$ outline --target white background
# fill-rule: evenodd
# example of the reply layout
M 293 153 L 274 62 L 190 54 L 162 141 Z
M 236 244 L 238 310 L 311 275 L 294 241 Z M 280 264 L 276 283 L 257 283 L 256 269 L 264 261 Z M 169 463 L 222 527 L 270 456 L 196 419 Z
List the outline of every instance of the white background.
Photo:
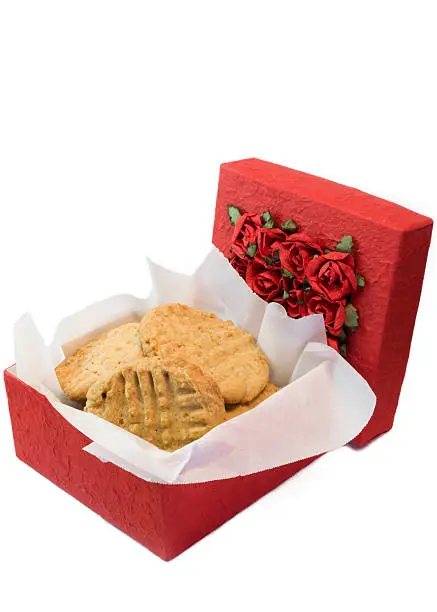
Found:
M 340 181 L 395 201 L 430 216 L 436 216 L 436 52 L 434 2 L 273 2 L 204 1 L 156 2 L 24 2 L 17 0 L 0 3 L 0 254 L 1 268 L 0 367 L 13 363 L 12 326 L 21 313 L 30 309 L 48 337 L 58 319 L 88 303 L 122 291 L 144 296 L 148 287 L 144 262 L 146 252 L 161 263 L 183 271 L 193 270 L 210 244 L 219 163 L 255 156 Z M 360 452 L 345 448 L 327 455 L 170 563 L 165 563 L 15 459 L 4 391 L 0 398 L 0 598 L 0 607 L 6 611 L 37 610 L 228 610 L 435 610 L 436 486 L 435 434 L 436 430 L 435 359 L 429 354 L 436 344 L 436 248 L 431 250 L 409 364 L 394 430 Z

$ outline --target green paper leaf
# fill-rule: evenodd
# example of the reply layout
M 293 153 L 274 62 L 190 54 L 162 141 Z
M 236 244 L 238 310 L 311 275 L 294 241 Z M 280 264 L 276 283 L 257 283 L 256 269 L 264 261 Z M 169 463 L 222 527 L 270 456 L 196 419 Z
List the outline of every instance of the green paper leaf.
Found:
M 344 235 L 341 240 L 336 246 L 335 250 L 339 252 L 346 253 L 352 253 L 353 245 L 353 241 L 351 236 L 349 235 Z
M 357 273 L 356 275 L 357 281 L 357 285 L 362 288 L 365 287 L 365 280 L 363 276 Z
M 250 257 L 253 258 L 257 250 L 257 243 L 251 243 L 247 248 L 247 252 Z
M 265 257 L 263 258 L 266 263 L 271 266 L 275 266 L 279 260 L 279 252 L 277 248 L 273 253 L 273 258 Z
M 326 254 L 330 253 L 331 251 L 332 253 L 331 249 L 325 248 L 323 252 Z
M 339 344 L 345 344 L 347 340 L 347 335 L 343 328 L 340 333 L 338 338 L 339 342 Z
M 288 299 L 290 296 L 290 294 L 285 290 L 284 289 L 283 295 L 283 299 Z
M 290 272 L 284 268 L 282 270 L 282 275 L 285 277 L 290 278 L 294 278 L 294 274 Z
M 346 317 L 345 326 L 353 331 L 359 326 L 359 317 L 357 309 L 353 305 L 352 303 L 348 303 L 345 309 L 346 311 Z
M 228 205 L 227 208 L 228 216 L 230 220 L 231 226 L 235 226 L 237 219 L 241 216 L 241 212 L 240 211 L 237 207 L 230 205 Z
M 297 304 L 299 305 L 303 305 L 306 303 L 302 300 L 297 300 Z
M 270 211 L 269 210 L 261 214 L 261 218 L 262 218 L 264 222 L 272 221 L 272 219 Z
M 289 218 L 282 224 L 281 229 L 285 232 L 291 234 L 296 232 L 298 228 L 296 224 Z
M 264 223 L 262 227 L 265 228 L 274 228 L 274 222 L 272 218 Z
M 339 349 L 340 355 L 346 359 L 347 357 L 347 349 L 346 344 L 341 344 L 339 347 Z

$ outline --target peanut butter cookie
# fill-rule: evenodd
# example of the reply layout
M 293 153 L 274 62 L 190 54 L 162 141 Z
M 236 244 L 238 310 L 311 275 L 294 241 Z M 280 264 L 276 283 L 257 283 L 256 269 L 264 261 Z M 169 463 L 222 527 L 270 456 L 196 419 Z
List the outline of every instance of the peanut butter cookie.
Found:
M 224 402 L 216 383 L 196 366 L 179 360 L 172 363 L 166 363 L 158 359 L 146 358 L 134 365 L 123 367 L 109 377 L 97 382 L 89 389 L 85 411 L 95 414 L 119 426 L 167 451 L 173 451 L 201 437 L 211 429 L 225 420 L 225 411 Z
M 139 335 L 139 323 L 127 323 L 102 334 L 94 340 L 82 347 L 78 348 L 75 352 L 56 367 L 56 373 L 61 386 L 66 395 L 77 402 L 85 402 L 88 390 L 100 377 L 110 375 L 122 366 L 133 363 L 143 358 Z
M 226 403 L 248 402 L 258 396 L 268 382 L 269 370 L 267 359 L 251 335 L 235 326 L 231 321 L 223 321 L 212 313 L 203 312 L 185 305 L 176 303 L 158 306 L 147 313 L 140 323 L 140 336 L 144 354 L 158 356 L 165 359 L 181 358 L 200 367 L 204 373 L 210 375 L 218 385 Z
M 280 389 L 272 383 L 269 382 L 262 392 L 255 398 L 251 401 L 246 403 L 232 404 L 226 404 L 226 420 L 229 420 L 252 409 L 272 395 Z

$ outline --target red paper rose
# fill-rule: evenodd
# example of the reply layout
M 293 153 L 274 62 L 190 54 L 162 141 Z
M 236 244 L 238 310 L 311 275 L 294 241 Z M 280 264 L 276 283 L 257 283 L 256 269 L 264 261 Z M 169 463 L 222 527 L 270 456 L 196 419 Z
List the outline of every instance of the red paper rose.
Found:
M 355 273 L 355 261 L 351 254 L 334 251 L 319 256 L 310 261 L 306 269 L 306 275 L 311 286 L 316 292 L 321 294 L 333 302 L 341 299 L 357 289 L 357 279 Z
M 247 250 L 250 245 L 257 244 L 257 235 L 258 229 L 262 226 L 262 222 L 260 214 L 243 214 L 237 219 L 233 235 L 231 247 L 233 253 L 241 258 L 247 257 Z
M 302 283 L 295 278 L 283 277 L 282 281 L 284 289 L 284 294 L 285 298 L 283 304 L 289 316 L 293 318 L 299 318 L 307 315 L 308 313 L 306 302 L 307 300 L 307 296 L 303 288 Z
M 263 258 L 267 258 L 270 260 L 274 259 L 275 252 L 278 247 L 276 243 L 283 242 L 287 236 L 281 229 L 260 228 L 257 235 L 258 251 L 259 256 Z M 278 267 L 281 265 L 279 259 L 274 265 Z
M 266 267 L 265 262 L 258 257 L 256 257 L 248 263 L 246 274 L 246 281 L 249 287 L 258 295 L 267 301 L 282 301 L 283 292 L 281 271 L 278 269 L 274 269 Z
M 277 243 L 276 248 L 278 248 L 282 267 L 294 275 L 299 280 L 303 280 L 306 275 L 306 267 L 314 256 L 322 253 L 322 249 L 317 243 L 304 233 L 297 233 L 290 236 L 282 243 Z
M 346 300 L 342 300 L 335 302 L 331 302 L 319 295 L 309 294 L 307 301 L 308 314 L 323 314 L 325 325 L 327 332 L 333 336 L 338 336 L 342 330 L 346 319 L 346 312 L 345 308 L 346 304 Z
M 243 259 L 235 255 L 230 259 L 230 261 L 231 265 L 235 268 L 239 275 L 244 279 L 246 274 L 246 270 L 248 265 L 248 258 Z

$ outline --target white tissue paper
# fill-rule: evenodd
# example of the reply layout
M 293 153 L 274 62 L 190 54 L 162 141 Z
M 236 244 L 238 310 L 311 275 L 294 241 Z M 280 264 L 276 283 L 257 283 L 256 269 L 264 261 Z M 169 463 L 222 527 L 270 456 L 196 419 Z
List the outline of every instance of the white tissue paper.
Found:
M 148 298 L 140 299 L 126 295 L 108 298 L 62 320 L 58 326 L 52 344 L 46 345 L 29 315 L 24 315 L 15 325 L 16 370 L 18 377 L 45 395 L 55 409 L 72 425 L 94 441 L 83 449 L 103 461 L 109 461 L 145 480 L 173 484 L 184 484 L 231 478 L 269 469 L 336 449 L 351 441 L 365 426 L 373 413 L 376 398 L 366 381 L 335 351 L 327 346 L 322 315 L 311 315 L 298 320 L 289 318 L 281 305 L 275 303 L 267 304 L 252 292 L 220 252 L 214 248 L 193 275 L 187 276 L 167 270 L 149 261 L 149 267 L 152 279 L 152 291 Z M 199 439 L 172 453 L 161 450 L 144 440 L 96 416 L 77 409 L 62 392 L 53 368 L 76 348 L 106 330 L 130 320 L 137 320 L 153 306 L 170 302 L 181 302 L 230 320 L 253 335 L 269 360 L 271 381 L 283 388 L 255 408 L 218 426 Z

